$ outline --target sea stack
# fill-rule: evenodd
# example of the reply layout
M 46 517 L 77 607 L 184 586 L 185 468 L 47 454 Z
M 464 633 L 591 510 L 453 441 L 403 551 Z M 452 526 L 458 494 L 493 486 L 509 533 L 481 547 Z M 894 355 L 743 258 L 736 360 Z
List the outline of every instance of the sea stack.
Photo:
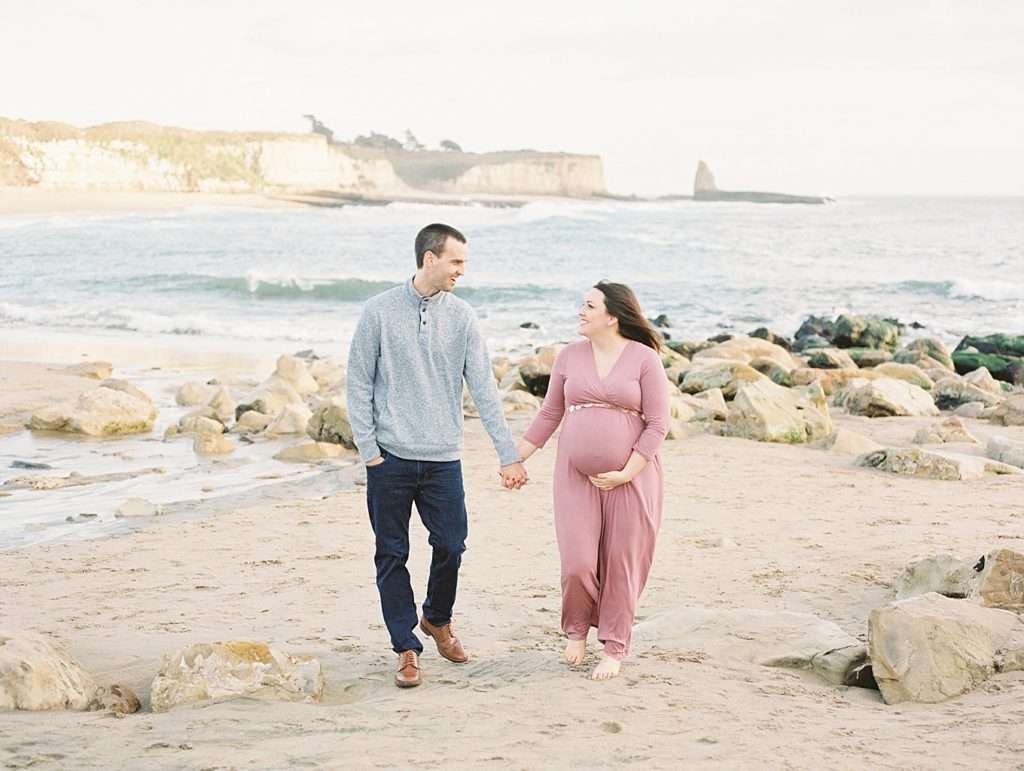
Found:
M 761 203 L 779 203 L 822 204 L 832 200 L 826 197 L 795 195 L 780 193 L 748 191 L 724 191 L 717 188 L 713 174 L 707 164 L 702 159 L 698 165 L 695 177 L 693 199 L 697 201 L 737 201 Z

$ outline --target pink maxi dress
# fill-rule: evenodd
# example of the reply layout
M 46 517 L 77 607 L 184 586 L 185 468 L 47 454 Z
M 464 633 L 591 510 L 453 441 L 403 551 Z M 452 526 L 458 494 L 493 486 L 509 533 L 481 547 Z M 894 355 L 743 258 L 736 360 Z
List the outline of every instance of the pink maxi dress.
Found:
M 630 340 L 605 378 L 599 378 L 590 340 L 569 344 L 556 358 L 543 407 L 523 437 L 533 446 L 542 447 L 561 423 L 554 478 L 554 518 L 561 562 L 562 629 L 570 640 L 585 640 L 591 626 L 596 627 L 607 656 L 620 660 L 628 654 L 637 603 L 646 583 L 653 557 L 663 506 L 663 469 L 658 450 L 667 432 L 669 420 L 669 385 L 658 353 L 641 343 Z M 623 469 L 634 450 L 650 461 L 631 482 L 606 492 L 590 483 L 588 476 Z

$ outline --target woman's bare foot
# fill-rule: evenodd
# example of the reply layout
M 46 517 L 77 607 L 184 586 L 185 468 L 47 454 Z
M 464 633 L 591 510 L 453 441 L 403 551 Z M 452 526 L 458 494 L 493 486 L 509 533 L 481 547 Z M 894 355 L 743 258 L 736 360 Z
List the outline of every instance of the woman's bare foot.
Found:
M 587 641 L 585 640 L 569 640 L 564 651 L 564 656 L 567 663 L 573 666 L 578 665 L 583 662 L 586 652 L 586 647 Z
M 619 674 L 621 662 L 606 655 L 602 655 L 601 660 L 592 672 L 591 679 L 596 680 L 605 680 L 613 678 Z

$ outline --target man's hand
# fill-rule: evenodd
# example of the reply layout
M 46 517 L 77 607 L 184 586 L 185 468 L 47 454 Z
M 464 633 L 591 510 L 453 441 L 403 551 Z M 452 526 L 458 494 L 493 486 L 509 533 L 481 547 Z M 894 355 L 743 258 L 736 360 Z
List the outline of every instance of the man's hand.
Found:
M 370 461 L 368 461 L 364 464 L 368 467 L 377 466 L 384 462 L 384 458 L 382 456 L 378 456 L 378 457 Z
M 611 471 L 588 477 L 592 484 L 602 490 L 608 491 L 631 481 L 631 477 L 623 471 Z
M 519 489 L 527 483 L 528 479 L 528 475 L 522 462 L 518 462 L 501 468 L 499 472 L 503 486 L 507 489 Z

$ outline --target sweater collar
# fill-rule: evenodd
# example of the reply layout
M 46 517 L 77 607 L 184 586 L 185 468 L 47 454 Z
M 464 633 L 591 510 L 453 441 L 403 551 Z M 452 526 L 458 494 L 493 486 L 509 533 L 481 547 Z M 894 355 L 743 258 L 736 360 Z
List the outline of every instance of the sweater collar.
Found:
M 442 302 L 448 293 L 443 291 L 439 291 L 430 296 L 424 296 L 419 293 L 415 287 L 413 282 L 413 278 L 409 278 L 405 285 L 405 294 L 412 304 L 419 306 L 422 304 L 433 305 Z

